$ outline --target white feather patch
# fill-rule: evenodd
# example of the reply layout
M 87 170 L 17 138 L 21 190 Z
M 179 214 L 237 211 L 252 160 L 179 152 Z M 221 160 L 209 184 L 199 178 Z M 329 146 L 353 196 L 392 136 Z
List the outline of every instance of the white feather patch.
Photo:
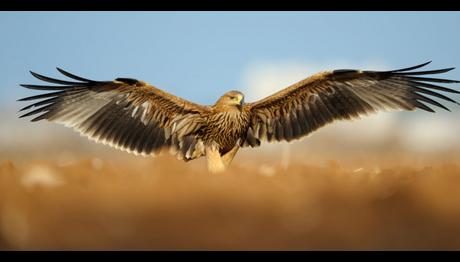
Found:
M 131 117 L 136 118 L 136 114 L 139 108 L 137 105 L 132 112 L 131 115 Z
M 147 125 L 148 124 L 148 120 L 146 118 L 149 108 L 150 105 L 148 101 L 144 102 L 141 106 L 143 111 L 142 110 L 141 120 L 144 125 Z

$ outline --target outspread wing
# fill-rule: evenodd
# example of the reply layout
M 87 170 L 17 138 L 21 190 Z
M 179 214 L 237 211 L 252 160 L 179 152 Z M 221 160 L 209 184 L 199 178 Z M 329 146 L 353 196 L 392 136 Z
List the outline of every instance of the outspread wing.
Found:
M 452 99 L 436 91 L 456 93 L 460 92 L 434 84 L 432 83 L 458 83 L 460 81 L 425 77 L 423 75 L 438 74 L 447 72 L 455 68 L 426 71 L 412 71 L 431 63 L 429 62 L 417 66 L 391 71 L 336 70 L 316 74 L 270 96 L 262 100 L 246 105 L 246 110 L 251 111 L 251 123 L 244 146 L 257 146 L 262 141 L 289 141 L 302 137 L 335 120 L 351 119 L 381 110 L 395 109 L 400 110 L 414 110 L 418 108 L 431 112 L 435 112 L 431 108 L 422 102 L 448 110 L 445 106 L 429 97 L 435 97 L 458 104 Z
M 59 85 L 20 85 L 30 89 L 44 90 L 52 92 L 24 98 L 18 101 L 40 100 L 21 109 L 21 111 L 35 109 L 21 116 L 22 117 L 37 115 L 32 121 L 36 121 L 44 119 L 70 127 L 96 141 L 101 142 L 132 153 L 146 155 L 154 155 L 164 149 L 168 149 L 180 159 L 189 160 L 204 155 L 204 145 L 196 135 L 204 121 L 202 114 L 210 110 L 207 106 L 198 105 L 170 94 L 144 82 L 127 78 L 118 78 L 113 81 L 95 81 L 76 76 L 58 68 L 59 72 L 73 80 L 65 81 L 44 76 L 31 72 L 33 76 L 43 81 Z

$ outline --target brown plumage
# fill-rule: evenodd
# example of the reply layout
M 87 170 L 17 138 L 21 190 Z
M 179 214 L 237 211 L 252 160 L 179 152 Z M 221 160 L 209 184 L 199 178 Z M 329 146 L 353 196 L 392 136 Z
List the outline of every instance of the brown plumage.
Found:
M 452 99 L 435 91 L 455 93 L 460 92 L 432 83 L 460 83 L 455 80 L 422 77 L 425 75 L 446 73 L 454 68 L 426 71 L 412 71 L 428 64 L 390 71 L 333 70 L 316 74 L 299 82 L 264 99 L 253 103 L 244 103 L 243 93 L 236 91 L 227 92 L 212 106 L 199 105 L 180 98 L 159 89 L 142 81 L 126 78 L 118 78 L 113 81 L 95 81 L 76 76 L 57 68 L 60 72 L 74 81 L 67 81 L 50 78 L 31 72 L 38 79 L 59 85 L 55 86 L 21 85 L 25 88 L 54 91 L 54 92 L 19 99 L 22 101 L 41 100 L 20 110 L 35 109 L 21 116 L 22 117 L 39 114 L 32 121 L 45 119 L 71 127 L 92 139 L 135 154 L 154 155 L 165 149 L 186 161 L 206 156 L 208 161 L 208 167 L 212 172 L 222 171 L 227 167 L 240 147 L 255 147 L 260 145 L 261 141 L 289 141 L 300 138 L 335 120 L 358 118 L 363 115 L 389 109 L 404 110 L 414 110 L 418 108 L 431 112 L 435 112 L 425 103 L 448 110 L 445 106 L 426 95 L 459 104 Z

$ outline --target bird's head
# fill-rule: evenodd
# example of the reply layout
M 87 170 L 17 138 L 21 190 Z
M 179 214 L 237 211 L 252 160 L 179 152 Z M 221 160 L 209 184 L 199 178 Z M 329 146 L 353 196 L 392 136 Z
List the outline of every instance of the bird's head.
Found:
M 244 94 L 238 91 L 230 91 L 226 93 L 219 98 L 215 105 L 218 106 L 242 106 L 244 102 Z

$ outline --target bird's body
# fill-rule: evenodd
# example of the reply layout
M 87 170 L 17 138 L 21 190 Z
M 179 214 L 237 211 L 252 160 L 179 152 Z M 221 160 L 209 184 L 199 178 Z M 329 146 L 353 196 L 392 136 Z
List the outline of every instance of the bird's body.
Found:
M 251 103 L 245 103 L 243 93 L 236 91 L 228 92 L 218 99 L 214 105 L 206 106 L 193 103 L 170 94 L 142 81 L 129 78 L 118 78 L 113 81 L 96 81 L 83 78 L 58 69 L 61 73 L 78 82 L 59 80 L 32 73 L 38 79 L 57 84 L 57 86 L 23 85 L 25 88 L 55 91 L 21 99 L 21 101 L 43 99 L 20 110 L 40 107 L 20 117 L 41 113 L 34 121 L 45 119 L 71 127 L 92 139 L 135 154 L 155 155 L 166 148 L 180 159 L 187 161 L 206 156 L 209 170 L 213 172 L 225 171 L 240 147 L 257 147 L 264 141 L 289 141 L 300 138 L 335 120 L 352 119 L 381 110 L 412 110 L 419 108 L 427 111 L 434 112 L 426 103 L 448 110 L 444 105 L 424 95 L 428 95 L 459 104 L 452 99 L 433 90 L 454 93 L 458 92 L 432 83 L 456 83 L 460 81 L 435 78 L 418 77 L 420 75 L 438 74 L 452 70 L 453 68 L 416 72 L 412 71 L 429 63 L 412 67 L 390 71 L 337 70 L 318 73 L 278 92 L 262 100 Z
M 200 138 L 207 144 L 217 143 L 218 147 L 219 153 L 224 154 L 231 150 L 237 143 L 240 138 L 245 135 L 249 126 L 249 118 L 248 114 L 237 108 L 228 108 L 223 112 L 214 112 L 210 114 L 206 124 L 201 131 L 199 131 Z
M 203 114 L 204 121 L 201 128 L 196 131 L 196 139 L 203 142 L 205 153 L 210 171 L 215 172 L 225 169 L 228 166 L 241 145 L 242 137 L 245 137 L 249 128 L 250 120 L 250 113 L 244 105 L 243 100 L 244 95 L 240 92 L 236 91 L 230 91 L 225 94 L 211 107 L 209 111 Z

